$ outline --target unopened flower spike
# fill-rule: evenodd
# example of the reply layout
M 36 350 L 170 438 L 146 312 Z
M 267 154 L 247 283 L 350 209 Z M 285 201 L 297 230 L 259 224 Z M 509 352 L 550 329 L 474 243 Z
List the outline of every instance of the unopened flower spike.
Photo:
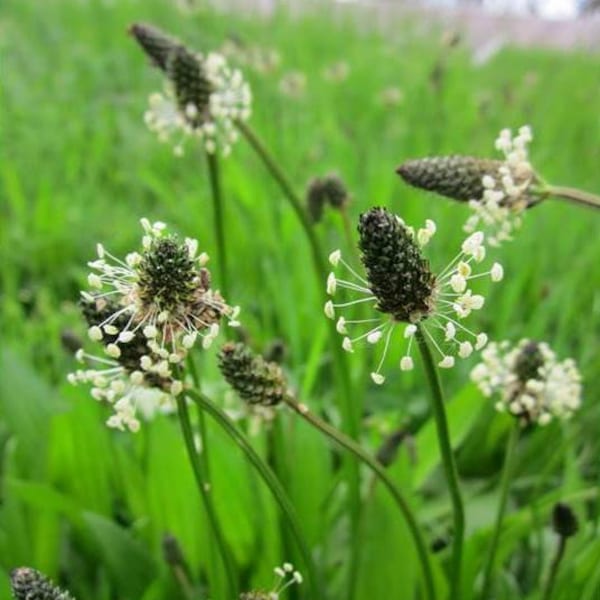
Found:
M 220 370 L 226 380 L 244 401 L 252 405 L 274 406 L 280 403 L 287 392 L 287 384 L 281 367 L 276 363 L 267 361 L 261 356 L 253 353 L 249 347 L 242 343 L 226 343 L 221 349 L 218 356 Z
M 12 592 L 14 600 L 74 600 L 73 596 L 57 587 L 47 578 L 41 573 L 34 569 L 26 567 L 21 567 L 13 570 L 10 575 Z
M 569 419 L 581 405 L 581 377 L 574 361 L 570 359 L 559 361 L 554 353 L 546 343 L 524 339 L 512 346 L 509 342 L 491 343 L 482 354 L 482 362 L 471 371 L 471 378 L 486 397 L 496 396 L 498 399 L 495 405 L 498 411 L 507 412 L 518 418 L 523 426 L 531 424 L 545 425 L 554 419 Z
M 480 232 L 473 233 L 465 239 L 459 252 L 439 274 L 434 274 L 422 251 L 437 230 L 434 221 L 427 220 L 424 227 L 416 231 L 384 208 L 374 208 L 361 215 L 358 228 L 360 240 L 361 259 L 367 273 L 363 278 L 343 259 L 339 250 L 333 252 L 329 259 L 334 269 L 342 268 L 349 274 L 349 278 L 339 279 L 335 271 L 330 274 L 327 283 L 327 292 L 332 296 L 344 289 L 360 298 L 335 303 L 329 300 L 325 306 L 325 316 L 337 320 L 336 329 L 343 336 L 342 347 L 352 353 L 358 343 L 383 344 L 383 350 L 376 369 L 371 375 L 374 382 L 381 385 L 385 379 L 381 372 L 394 335 L 399 329 L 406 348 L 399 364 L 401 370 L 410 370 L 414 367 L 411 355 L 415 333 L 419 324 L 439 355 L 439 367 L 449 368 L 454 365 L 456 355 L 464 359 L 487 343 L 486 333 L 475 332 L 463 325 L 463 321 L 472 311 L 480 309 L 484 303 L 484 296 L 474 293 L 469 286 L 472 280 L 487 276 L 494 282 L 503 278 L 502 266 L 497 262 L 487 271 L 477 273 L 477 267 L 485 258 L 484 235 Z M 369 318 L 352 319 L 339 314 L 352 306 L 366 302 L 374 311 Z M 350 330 L 359 329 L 360 333 L 351 335 Z
M 211 288 L 210 272 L 204 266 L 208 259 L 206 253 L 197 254 L 197 241 L 188 239 L 182 241 L 166 232 L 166 226 L 159 222 L 152 224 L 146 219 L 141 219 L 144 232 L 140 251 L 131 253 L 123 260 L 116 258 L 101 245 L 97 247 L 98 258 L 88 264 L 93 269 L 87 279 L 91 290 L 82 292 L 82 311 L 89 325 L 88 334 L 91 340 L 102 343 L 105 355 L 98 357 L 80 350 L 77 354 L 79 362 L 92 364 L 97 368 L 83 368 L 69 375 L 71 383 L 92 383 L 92 397 L 112 404 L 115 413 L 108 421 L 108 426 L 135 431 L 139 428 L 138 412 L 149 413 L 156 409 L 170 409 L 172 398 L 182 392 L 183 384 L 177 377 L 177 365 L 182 362 L 191 348 L 199 341 L 204 349 L 210 346 L 219 332 L 220 321 L 224 318 L 236 327 L 239 308 L 227 305 L 217 290 Z
M 255 591 L 245 592 L 240 595 L 240 600 L 280 600 L 284 591 L 294 584 L 300 584 L 304 581 L 301 573 L 295 569 L 291 563 L 287 562 L 281 566 L 273 569 L 277 579 L 271 591 Z
M 350 198 L 346 187 L 344 183 L 338 175 L 334 174 L 330 174 L 323 177 L 318 177 L 311 180 L 306 191 L 306 206 L 312 222 L 316 223 L 321 220 L 324 208 L 328 205 L 332 208 L 339 210 L 344 208 L 348 203 Z
M 149 128 L 158 134 L 159 140 L 174 142 L 174 152 L 182 155 L 187 139 L 197 138 L 209 153 L 220 152 L 224 157 L 230 153 L 232 145 L 239 138 L 234 121 L 244 121 L 249 118 L 251 110 L 251 92 L 240 71 L 230 67 L 223 55 L 212 52 L 206 55 L 193 51 L 154 27 L 143 24 L 135 24 L 129 29 L 142 48 L 167 76 L 164 92 L 151 95 L 145 120 Z

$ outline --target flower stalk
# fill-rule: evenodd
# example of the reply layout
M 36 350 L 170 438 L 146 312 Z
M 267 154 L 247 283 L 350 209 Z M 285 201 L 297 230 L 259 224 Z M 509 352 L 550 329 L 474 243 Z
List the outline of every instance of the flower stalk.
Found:
M 408 502 L 394 483 L 389 477 L 383 465 L 371 456 L 357 443 L 352 439 L 336 429 L 309 411 L 307 406 L 296 401 L 292 395 L 288 394 L 283 399 L 284 403 L 303 419 L 337 444 L 349 452 L 359 461 L 366 465 L 381 481 L 390 493 L 401 512 L 405 520 L 414 541 L 423 574 L 426 596 L 430 600 L 435 599 L 435 590 L 429 554 L 426 546 L 417 520 Z
M 217 255 L 219 267 L 220 283 L 223 293 L 227 298 L 229 293 L 228 278 L 227 259 L 225 237 L 225 227 L 224 204 L 221 183 L 219 163 L 219 159 L 215 153 L 205 152 L 213 206 L 214 224 L 216 237 Z
M 202 500 L 213 536 L 221 557 L 225 571 L 229 596 L 234 597 L 238 594 L 236 582 L 236 571 L 232 555 L 228 547 L 218 520 L 212 497 L 211 490 L 204 463 L 196 449 L 190 417 L 186 401 L 181 395 L 177 397 L 177 405 L 178 415 L 187 453 Z
M 442 463 L 445 473 L 451 500 L 453 512 L 453 543 L 452 550 L 450 600 L 461 600 L 461 576 L 465 521 L 464 506 L 460 489 L 457 467 L 452 449 L 448 424 L 445 411 L 443 394 L 434 360 L 421 326 L 417 325 L 416 336 L 417 344 L 420 351 L 431 390 L 432 410 L 435 422 Z
M 280 482 L 242 433 L 236 428 L 227 415 L 206 396 L 197 390 L 189 389 L 185 392 L 196 404 L 200 410 L 204 411 L 213 418 L 242 451 L 269 489 L 288 523 L 304 562 L 312 598 L 316 600 L 322 600 L 323 595 L 319 585 L 318 573 L 294 508 Z
M 327 268 L 323 258 L 324 255 L 318 238 L 300 198 L 296 193 L 276 160 L 250 126 L 242 120 L 236 120 L 235 125 L 262 161 L 266 168 L 277 183 L 294 211 L 309 243 L 316 277 L 319 284 L 327 277 Z M 358 437 L 360 416 L 357 403 L 352 401 L 352 389 L 346 360 L 336 341 L 336 330 L 332 323 L 328 329 L 332 343 L 334 364 L 337 379 L 340 385 L 340 407 L 344 428 L 353 439 Z M 359 472 L 355 464 L 349 462 L 347 466 L 350 491 L 350 505 L 352 530 L 355 535 L 358 531 L 360 516 L 360 489 Z M 354 547 L 353 552 L 357 551 Z
M 489 595 L 492 584 L 495 561 L 502 530 L 502 526 L 506 510 L 510 486 L 513 476 L 516 464 L 515 460 L 520 430 L 519 424 L 515 421 L 512 425 L 509 436 L 500 483 L 500 497 L 497 510 L 493 532 L 485 562 L 483 572 L 483 581 L 481 595 L 481 599 L 485 600 L 490 597 Z

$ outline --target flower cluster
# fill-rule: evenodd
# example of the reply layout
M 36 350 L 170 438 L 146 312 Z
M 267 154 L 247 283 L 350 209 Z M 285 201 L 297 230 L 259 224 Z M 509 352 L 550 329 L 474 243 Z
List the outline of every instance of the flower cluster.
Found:
M 270 592 L 258 591 L 245 592 L 240 595 L 240 600 L 279 600 L 282 592 L 294 584 L 300 584 L 304 581 L 300 572 L 294 569 L 292 563 L 286 562 L 281 567 L 277 567 L 273 570 L 278 579 Z
M 166 73 L 168 79 L 163 93 L 151 94 L 149 102 L 149 108 L 145 114 L 145 122 L 152 131 L 156 132 L 161 141 L 175 141 L 174 151 L 178 155 L 183 154 L 185 141 L 189 138 L 199 139 L 207 152 L 212 154 L 219 150 L 224 157 L 231 153 L 231 146 L 239 138 L 234 122 L 247 120 L 251 112 L 251 92 L 240 71 L 229 66 L 225 57 L 218 53 L 202 54 L 191 50 L 149 25 L 137 24 L 131 27 L 131 32 L 156 65 Z
M 208 257 L 205 253 L 197 254 L 197 241 L 187 238 L 182 242 L 175 237 L 165 234 L 165 225 L 159 222 L 152 224 L 146 219 L 141 219 L 144 232 L 141 251 L 128 254 L 124 261 L 112 256 L 101 244 L 97 246 L 97 259 L 89 263 L 92 270 L 87 279 L 91 289 L 82 293 L 82 310 L 89 325 L 88 334 L 91 339 L 104 345 L 104 356 L 98 358 L 79 349 L 77 356 L 79 361 L 95 363 L 99 368 L 80 369 L 68 377 L 72 383 L 92 383 L 92 397 L 112 403 L 115 413 L 108 421 L 108 426 L 135 431 L 139 429 L 138 410 L 170 405 L 171 399 L 182 391 L 183 385 L 177 375 L 177 368 L 198 339 L 202 339 L 202 346 L 208 349 L 219 332 L 219 323 L 224 316 L 231 326 L 236 326 L 239 309 L 228 306 L 219 293 L 211 288 L 210 273 L 205 267 Z
M 485 298 L 469 289 L 469 281 L 486 276 L 497 282 L 504 276 L 500 263 L 494 263 L 490 270 L 475 274 L 475 267 L 485 259 L 484 235 L 480 232 L 473 233 L 464 241 L 458 254 L 438 275 L 434 275 L 421 251 L 436 232 L 435 222 L 428 220 L 423 228 L 416 231 L 384 208 L 374 208 L 360 216 L 359 228 L 361 259 L 366 271 L 366 278 L 361 277 L 342 258 L 338 249 L 328 257 L 334 267 L 343 266 L 355 280 L 339 279 L 333 272 L 328 276 L 327 293 L 332 296 L 342 289 L 358 294 L 361 298 L 338 303 L 326 302 L 325 315 L 334 320 L 338 311 L 359 303 L 367 303 L 382 315 L 364 319 L 348 319 L 342 315 L 337 318 L 336 329 L 343 337 L 342 348 L 352 353 L 357 342 L 377 343 L 383 340 L 384 349 L 376 370 L 371 375 L 374 382 L 380 384 L 386 381 L 381 371 L 393 334 L 403 322 L 402 335 L 408 342 L 399 366 L 403 370 L 413 369 L 411 354 L 413 340 L 419 327 L 430 340 L 439 355 L 439 367 L 450 368 L 455 364 L 454 354 L 466 359 L 474 350 L 482 349 L 487 341 L 486 333 L 476 333 L 464 326 L 462 322 L 472 311 L 481 309 Z M 367 325 L 367 330 L 354 337 L 349 337 L 349 327 Z M 438 344 L 430 329 L 439 330 L 444 340 Z
M 507 411 L 519 419 L 524 426 L 533 423 L 545 425 L 554 418 L 567 419 L 579 408 L 581 401 L 581 377 L 573 359 L 558 361 L 555 354 L 546 343 L 523 339 L 514 347 L 509 342 L 491 343 L 482 354 L 482 362 L 473 369 L 471 376 L 486 397 L 499 394 L 500 398 L 495 405 L 498 411 Z
M 11 573 L 11 587 L 13 596 L 15 600 L 74 600 L 72 596 L 67 592 L 60 589 L 41 573 L 34 569 L 26 567 L 15 568 Z
M 532 185 L 537 181 L 537 177 L 529 161 L 527 145 L 532 141 L 531 127 L 522 126 L 514 138 L 510 129 L 503 129 L 495 143 L 496 149 L 504 153 L 504 159 L 496 171 L 485 174 L 481 180 L 484 189 L 482 196 L 473 197 L 469 202 L 472 213 L 465 225 L 465 231 L 470 232 L 483 227 L 489 230 L 488 242 L 492 245 L 498 245 L 504 241 L 511 239 L 513 231 L 520 227 L 523 211 L 537 201 L 531 190 Z
M 306 205 L 307 211 L 313 223 L 317 223 L 322 219 L 324 208 L 328 205 L 332 208 L 338 210 L 343 210 L 350 200 L 348 191 L 343 181 L 338 175 L 332 173 L 324 176 L 314 178 L 309 182 L 306 192 Z

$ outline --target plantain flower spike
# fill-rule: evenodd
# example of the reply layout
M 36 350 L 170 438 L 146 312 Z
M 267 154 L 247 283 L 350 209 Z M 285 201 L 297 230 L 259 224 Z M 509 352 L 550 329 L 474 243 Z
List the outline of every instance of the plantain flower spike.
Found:
M 67 592 L 60 589 L 41 573 L 34 569 L 26 567 L 21 567 L 13 570 L 10 575 L 12 592 L 14 600 L 74 600 L 74 598 Z

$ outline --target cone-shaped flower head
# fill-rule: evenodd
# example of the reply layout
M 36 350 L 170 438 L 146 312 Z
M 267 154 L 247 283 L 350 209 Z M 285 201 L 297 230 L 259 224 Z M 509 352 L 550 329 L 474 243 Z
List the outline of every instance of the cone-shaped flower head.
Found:
M 397 169 L 398 174 L 409 184 L 456 200 L 468 202 L 473 212 L 466 223 L 465 230 L 470 233 L 478 229 L 486 230 L 488 243 L 495 245 L 510 239 L 514 230 L 520 226 L 522 212 L 540 199 L 533 186 L 540 181 L 529 162 L 527 145 L 532 141 L 532 133 L 528 125 L 520 128 L 515 137 L 509 129 L 502 130 L 495 144 L 497 150 L 504 154 L 503 161 L 456 155 L 408 160 Z
M 153 65 L 166 72 L 170 56 L 175 49 L 181 45 L 178 40 L 166 34 L 157 28 L 149 24 L 143 23 L 135 23 L 129 28 L 129 32 L 136 40 L 151 60 Z
M 384 339 L 384 348 L 378 368 L 370 375 L 375 383 L 383 383 L 385 378 L 380 373 L 393 335 L 399 324 L 404 323 L 403 337 L 408 340 L 406 351 L 400 362 L 400 368 L 405 371 L 414 368 L 411 354 L 412 342 L 419 324 L 430 338 L 440 356 L 439 367 L 448 368 L 454 365 L 454 353 L 463 359 L 486 344 L 487 336 L 483 333 L 475 333 L 463 325 L 462 321 L 474 310 L 480 309 L 484 303 L 484 297 L 468 288 L 470 280 L 487 275 L 495 282 L 503 278 L 503 268 L 496 262 L 488 272 L 474 274 L 474 266 L 485 259 L 484 235 L 479 231 L 471 235 L 462 243 L 461 251 L 438 275 L 434 274 L 422 250 L 436 231 L 435 223 L 429 219 L 424 227 L 416 232 L 399 218 L 383 208 L 373 208 L 360 216 L 359 228 L 361 257 L 366 273 L 364 279 L 342 259 L 339 249 L 330 255 L 330 263 L 335 267 L 342 265 L 357 282 L 340 279 L 332 272 L 327 281 L 327 293 L 334 296 L 340 287 L 363 297 L 335 304 L 329 300 L 325 306 L 325 315 L 334 320 L 337 311 L 359 303 L 368 303 L 381 315 L 374 318 L 348 319 L 341 315 L 337 320 L 336 330 L 344 336 L 342 346 L 348 353 L 353 351 L 355 343 L 364 341 L 373 345 Z M 349 337 L 349 328 L 366 324 L 369 330 L 353 338 Z M 439 330 L 444 336 L 441 345 L 436 341 L 429 329 Z
M 294 570 L 292 563 L 285 563 L 280 567 L 275 567 L 274 572 L 277 577 L 277 581 L 272 590 L 268 592 L 262 591 L 255 591 L 245 592 L 240 595 L 240 600 L 280 600 L 282 592 L 294 584 L 300 584 L 304 581 L 300 571 Z
M 74 600 L 74 598 L 67 592 L 61 590 L 41 573 L 34 569 L 26 567 L 15 568 L 11 573 L 11 583 L 12 593 L 15 600 Z
M 553 523 L 553 528 L 557 535 L 566 538 L 574 536 L 578 530 L 578 519 L 571 507 L 567 504 L 558 502 L 554 505 L 552 517 Z
M 483 197 L 485 189 L 482 182 L 484 175 L 496 177 L 502 161 L 484 159 L 468 156 L 452 155 L 408 160 L 397 168 L 397 172 L 405 182 L 415 187 L 434 192 L 452 199 L 467 202 L 472 199 L 479 200 Z
M 186 139 L 195 137 L 201 141 L 208 153 L 215 153 L 219 148 L 223 155 L 230 154 L 232 144 L 239 138 L 234 124 L 236 120 L 246 120 L 250 117 L 251 92 L 240 71 L 230 68 L 224 56 L 217 53 L 210 53 L 205 56 L 190 49 L 152 26 L 141 24 L 135 24 L 129 29 L 143 49 L 160 69 L 164 71 L 168 79 L 164 93 L 153 94 L 150 98 L 150 107 L 145 116 L 145 120 L 150 129 L 156 132 L 162 141 L 175 140 L 175 154 L 182 154 Z
M 219 367 L 225 379 L 244 401 L 254 405 L 271 406 L 276 405 L 282 401 L 287 391 L 287 384 L 281 368 L 278 364 L 264 360 L 262 356 L 254 354 L 249 347 L 241 343 L 226 343 L 218 353 Z
M 569 419 L 581 404 L 581 377 L 572 358 L 559 362 L 555 354 L 546 343 L 523 339 L 514 347 L 508 342 L 490 344 L 482 354 L 482 362 L 473 369 L 471 377 L 477 384 L 485 396 L 498 395 L 500 398 L 496 404 L 496 409 L 502 412 L 507 411 L 519 419 L 524 426 L 533 423 L 545 425 L 554 418 Z
M 204 266 L 209 258 L 206 254 L 197 255 L 197 241 L 189 239 L 182 241 L 165 234 L 165 226 L 161 223 L 150 224 L 146 219 L 141 219 L 145 231 L 141 251 L 129 253 L 124 261 L 114 257 L 100 244 L 97 248 L 98 258 L 89 264 L 93 270 L 87 278 L 91 289 L 82 293 L 82 311 L 89 325 L 88 334 L 91 339 L 102 344 L 105 356 L 97 357 L 80 350 L 76 356 L 81 363 L 96 363 L 100 368 L 79 370 L 69 376 L 71 383 L 92 383 L 92 397 L 113 404 L 115 413 L 108 421 L 109 426 L 136 431 L 139 427 L 138 410 L 151 415 L 157 408 L 169 409 L 173 396 L 181 392 L 183 385 L 176 377 L 176 365 L 182 362 L 191 347 L 201 338 L 203 348 L 208 348 L 218 334 L 221 319 L 226 318 L 231 326 L 236 326 L 239 309 L 228 306 L 219 293 L 211 288 L 210 273 Z

